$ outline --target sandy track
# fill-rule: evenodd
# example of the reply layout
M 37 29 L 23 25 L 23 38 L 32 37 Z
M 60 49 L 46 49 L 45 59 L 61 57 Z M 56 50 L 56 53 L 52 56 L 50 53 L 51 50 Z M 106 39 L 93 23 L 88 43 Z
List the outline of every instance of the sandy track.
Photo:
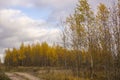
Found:
M 42 80 L 40 79 L 39 78 L 27 73 L 15 72 L 16 74 L 24 77 L 28 79 L 29 80 Z
M 28 73 L 22 72 L 15 72 L 13 73 L 6 73 L 7 76 L 12 80 L 41 80 L 43 79 L 39 79 L 39 78 L 32 75 Z
M 13 73 L 4 73 L 12 80 L 25 80 L 27 79 L 23 78 L 22 77 L 17 75 Z

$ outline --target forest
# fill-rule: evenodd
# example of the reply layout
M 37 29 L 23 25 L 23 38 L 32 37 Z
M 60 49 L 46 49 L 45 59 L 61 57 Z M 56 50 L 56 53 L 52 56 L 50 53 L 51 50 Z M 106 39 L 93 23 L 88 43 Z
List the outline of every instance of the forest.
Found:
M 61 23 L 61 27 L 60 27 L 62 36 L 61 34 L 62 45 L 58 44 L 50 45 L 46 42 L 40 43 L 35 43 L 31 45 L 26 45 L 22 43 L 19 48 L 7 49 L 6 48 L 5 54 L 6 54 L 4 62 L 5 66 L 10 67 L 20 67 L 18 66 L 30 67 L 34 66 L 35 67 L 57 67 L 65 69 L 71 70 L 72 74 L 75 76 L 84 78 L 86 80 L 120 80 L 120 0 L 114 1 L 113 0 L 114 4 L 113 5 L 109 7 L 106 5 L 102 3 L 100 3 L 96 9 L 98 11 L 93 11 L 93 10 L 87 0 L 79 0 L 74 10 L 74 13 L 71 13 L 66 19 L 66 20 Z M 66 80 L 70 80 L 68 79 L 63 79 Z M 69 79 L 72 80 L 76 80 L 74 79 Z M 82 80 L 80 79 L 75 79 L 78 80 Z

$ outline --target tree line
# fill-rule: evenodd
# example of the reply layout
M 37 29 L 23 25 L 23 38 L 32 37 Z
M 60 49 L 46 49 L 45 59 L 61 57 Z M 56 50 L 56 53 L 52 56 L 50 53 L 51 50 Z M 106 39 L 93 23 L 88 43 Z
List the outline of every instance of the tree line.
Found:
M 62 23 L 62 28 L 61 30 L 62 34 L 61 38 L 63 42 L 63 46 L 62 47 L 58 45 L 49 46 L 46 42 L 44 43 L 38 44 L 40 43 L 25 46 L 24 44 L 21 44 L 21 47 L 19 49 L 13 48 L 11 51 L 10 49 L 6 50 L 5 63 L 8 66 L 41 66 L 46 67 L 44 66 L 59 67 L 63 67 L 72 70 L 74 75 L 82 77 L 87 78 L 93 79 L 100 78 L 100 80 L 120 80 L 120 29 L 120 0 L 114 0 L 113 3 L 114 3 L 111 7 L 107 7 L 104 3 L 100 3 L 97 8 L 97 12 L 92 10 L 87 0 L 79 0 L 73 14 L 69 15 L 66 19 L 66 21 Z
M 101 69 L 102 73 L 105 77 L 102 79 L 100 80 L 118 80 L 120 79 L 119 74 L 120 76 L 120 0 L 116 0 L 112 1 L 111 6 L 109 7 L 102 3 L 99 4 L 97 8 L 97 11 L 92 11 L 92 10 L 87 0 L 79 0 L 75 9 L 74 8 L 74 13 L 67 17 L 66 21 L 62 23 L 65 25 L 62 31 L 63 36 L 62 37 L 64 45 L 65 48 L 69 48 L 73 50 L 74 50 L 74 55 L 75 53 L 77 57 L 76 59 L 77 61 L 76 66 L 77 64 L 77 69 L 76 71 L 80 72 L 81 70 L 81 66 L 83 66 L 83 60 L 84 62 L 84 67 L 86 70 L 89 65 L 89 69 L 86 71 L 90 71 L 90 78 L 93 79 Z M 85 52 L 87 55 L 87 56 L 84 61 L 83 59 L 82 61 L 83 57 L 81 54 L 82 54 L 82 50 L 85 50 Z M 79 72 L 78 75 L 80 75 Z

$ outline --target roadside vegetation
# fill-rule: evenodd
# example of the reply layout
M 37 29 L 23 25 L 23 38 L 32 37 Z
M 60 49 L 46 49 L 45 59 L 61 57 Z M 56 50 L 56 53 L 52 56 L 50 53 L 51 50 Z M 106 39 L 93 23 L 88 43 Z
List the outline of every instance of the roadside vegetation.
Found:
M 12 80 L 8 78 L 9 77 L 5 75 L 4 71 L 0 68 L 0 80 Z

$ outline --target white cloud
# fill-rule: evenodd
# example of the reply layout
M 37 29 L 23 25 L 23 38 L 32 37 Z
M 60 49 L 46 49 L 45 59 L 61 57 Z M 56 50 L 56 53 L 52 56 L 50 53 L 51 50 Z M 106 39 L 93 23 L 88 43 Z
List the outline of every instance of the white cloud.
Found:
M 29 17 L 23 13 L 19 10 L 7 9 L 4 9 L 0 10 L 0 41 L 1 49 L 4 48 L 8 48 L 6 47 L 12 48 L 10 47 L 15 47 L 19 46 L 21 42 L 33 42 L 37 40 L 42 41 L 54 42 L 59 34 L 59 29 L 53 28 L 53 25 L 47 23 L 46 21 L 42 20 L 35 20 Z
M 32 7 L 36 8 L 40 10 L 41 8 L 45 8 L 46 7 L 50 9 L 51 9 L 52 12 L 49 18 L 52 19 L 50 18 L 54 19 L 53 18 L 55 19 L 53 20 L 58 19 L 61 17 L 64 17 L 70 13 L 73 9 L 75 7 L 76 3 L 78 0 L 63 0 L 65 1 L 59 0 L 9 0 L 3 1 L 5 0 L 0 0 L 0 8 L 5 8 L 14 7 L 18 6 L 31 8 Z
M 5 8 L 13 6 L 19 6 L 28 7 L 32 7 L 33 5 L 31 2 L 31 0 L 0 0 L 0 8 Z

